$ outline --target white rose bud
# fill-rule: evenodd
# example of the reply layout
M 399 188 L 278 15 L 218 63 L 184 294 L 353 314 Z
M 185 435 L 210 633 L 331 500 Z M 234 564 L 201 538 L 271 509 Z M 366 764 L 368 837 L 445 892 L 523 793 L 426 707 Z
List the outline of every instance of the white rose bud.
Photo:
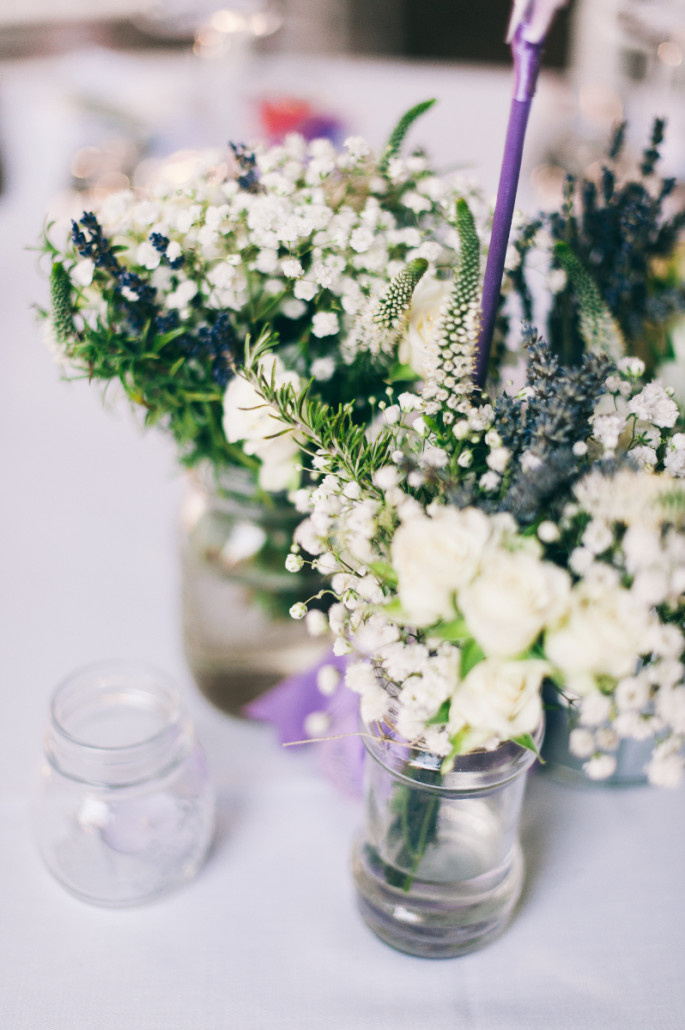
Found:
M 425 275 L 415 289 L 411 306 L 407 331 L 400 344 L 398 357 L 401 363 L 409 365 L 416 374 L 424 379 L 431 364 L 430 351 L 440 312 L 451 291 L 452 281 L 440 280 Z
M 604 674 L 619 680 L 634 673 L 638 655 L 644 651 L 642 644 L 648 628 L 648 622 L 644 610 L 635 604 L 630 592 L 622 588 L 609 586 L 602 590 L 582 581 L 572 591 L 568 614 L 563 623 L 547 632 L 545 639 L 545 651 L 549 659 L 563 673 L 571 687 L 581 693 L 586 692 L 594 677 Z

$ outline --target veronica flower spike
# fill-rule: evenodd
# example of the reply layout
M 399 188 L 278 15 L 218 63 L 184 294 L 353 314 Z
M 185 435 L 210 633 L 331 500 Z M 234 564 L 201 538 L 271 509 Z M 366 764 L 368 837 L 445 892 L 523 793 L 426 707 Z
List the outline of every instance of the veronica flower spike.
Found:
M 514 88 L 494 216 L 492 234 L 484 281 L 481 325 L 476 362 L 475 377 L 478 385 L 483 386 L 485 381 L 500 292 L 502 278 L 518 184 L 526 129 L 547 33 L 557 10 L 566 5 L 567 0 L 515 0 L 506 41 L 511 44 L 515 71 Z

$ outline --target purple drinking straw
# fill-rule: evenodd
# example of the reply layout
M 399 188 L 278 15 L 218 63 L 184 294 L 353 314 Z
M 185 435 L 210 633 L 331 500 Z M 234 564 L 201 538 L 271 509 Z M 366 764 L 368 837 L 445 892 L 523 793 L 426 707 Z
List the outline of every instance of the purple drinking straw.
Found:
M 529 0 L 528 5 L 518 0 L 513 14 L 511 42 L 515 73 L 514 88 L 494 215 L 491 239 L 484 280 L 480 332 L 478 342 L 474 377 L 479 388 L 484 386 L 487 374 L 490 351 L 499 302 L 502 279 L 520 173 L 526 128 L 534 94 L 547 30 L 556 10 L 565 4 L 566 0 Z

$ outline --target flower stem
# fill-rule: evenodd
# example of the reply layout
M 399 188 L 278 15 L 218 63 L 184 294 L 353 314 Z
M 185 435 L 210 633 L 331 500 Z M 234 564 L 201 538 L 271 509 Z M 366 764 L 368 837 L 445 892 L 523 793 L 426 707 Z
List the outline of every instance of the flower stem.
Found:
M 425 854 L 427 846 L 436 826 L 439 803 L 439 798 L 435 795 L 431 795 L 426 802 L 418 838 L 415 845 L 409 844 L 413 857 L 411 866 L 402 884 L 402 890 L 406 893 L 411 889 L 419 866 Z M 411 830 L 403 817 L 408 843 L 411 839 Z M 405 808 L 404 818 L 407 814 Z

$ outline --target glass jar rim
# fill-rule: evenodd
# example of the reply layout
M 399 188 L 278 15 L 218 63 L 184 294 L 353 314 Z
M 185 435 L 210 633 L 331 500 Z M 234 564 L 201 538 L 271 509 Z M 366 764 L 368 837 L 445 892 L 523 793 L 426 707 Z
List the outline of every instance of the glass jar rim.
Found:
M 365 749 L 370 757 L 395 778 L 415 788 L 439 794 L 444 797 L 485 794 L 503 787 L 527 771 L 537 758 L 544 733 L 544 716 L 532 736 L 537 752 L 511 740 L 503 741 L 498 747 L 488 751 L 484 749 L 457 756 L 452 767 L 443 773 L 441 769 L 444 757 L 416 746 L 395 734 L 390 727 L 384 725 L 385 735 L 374 733 L 372 727 L 362 721 L 361 726 Z
M 182 705 L 179 689 L 169 676 L 145 662 L 113 660 L 108 662 L 95 662 L 78 669 L 62 680 L 54 692 L 50 706 L 50 723 L 46 738 L 46 757 L 55 768 L 70 778 L 92 784 L 131 785 L 146 779 L 173 765 L 189 738 L 190 725 Z M 97 704 L 98 692 L 104 696 L 119 689 L 119 710 L 123 711 L 127 694 L 129 709 L 155 711 L 162 716 L 160 725 L 131 740 L 113 743 L 98 741 L 68 725 L 69 712 L 64 710 L 71 698 L 73 713 L 85 709 L 84 698 L 90 695 L 91 703 Z M 145 694 L 153 703 L 139 704 Z M 138 705 L 130 704 L 134 694 L 138 696 Z
M 179 689 L 167 674 L 150 664 L 136 661 L 111 660 L 92 662 L 77 669 L 62 679 L 54 691 L 50 704 L 50 713 L 51 725 L 66 741 L 81 748 L 117 752 L 148 746 L 168 732 L 169 726 L 177 724 L 181 719 L 183 713 Z M 144 677 L 157 686 L 162 686 L 170 703 L 168 717 L 164 726 L 139 740 L 124 744 L 100 744 L 82 739 L 64 725 L 63 716 L 59 711 L 59 706 L 63 701 L 68 690 L 86 684 L 88 680 L 97 677 L 121 678 L 133 674 L 136 678 Z

